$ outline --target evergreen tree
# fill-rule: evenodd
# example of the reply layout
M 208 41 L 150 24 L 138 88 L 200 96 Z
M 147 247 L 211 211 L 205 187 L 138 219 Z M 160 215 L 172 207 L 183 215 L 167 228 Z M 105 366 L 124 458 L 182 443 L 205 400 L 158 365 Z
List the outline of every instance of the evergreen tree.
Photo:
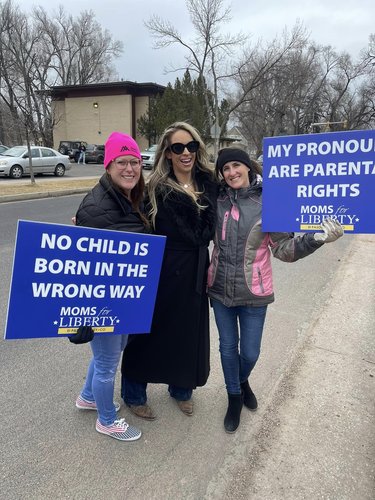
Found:
M 166 128 L 175 121 L 185 121 L 197 128 L 204 139 L 209 141 L 210 137 L 210 122 L 214 114 L 214 100 L 212 95 L 207 88 L 204 78 L 192 79 L 190 73 L 187 69 L 182 79 L 176 78 L 173 88 L 171 83 L 168 84 L 162 96 L 151 99 L 148 112 L 139 119 L 137 124 L 139 133 L 148 138 L 150 143 L 155 143 Z M 220 108 L 221 116 L 225 116 L 228 106 L 227 101 L 222 101 Z M 208 101 L 205 97 L 205 92 L 209 96 Z M 207 109 L 206 101 L 209 103 L 209 109 Z

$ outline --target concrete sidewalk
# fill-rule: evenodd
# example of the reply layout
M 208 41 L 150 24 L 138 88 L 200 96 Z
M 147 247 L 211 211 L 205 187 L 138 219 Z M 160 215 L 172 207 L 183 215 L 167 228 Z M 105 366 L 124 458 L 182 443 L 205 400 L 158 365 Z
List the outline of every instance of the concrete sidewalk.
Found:
M 373 500 L 375 496 L 375 257 L 375 235 L 357 235 L 346 262 L 336 280 L 329 300 L 312 326 L 303 347 L 296 355 L 265 414 L 251 453 L 244 464 L 232 472 L 233 479 L 225 485 L 219 496 L 211 493 L 208 498 L 291 500 L 310 499 Z

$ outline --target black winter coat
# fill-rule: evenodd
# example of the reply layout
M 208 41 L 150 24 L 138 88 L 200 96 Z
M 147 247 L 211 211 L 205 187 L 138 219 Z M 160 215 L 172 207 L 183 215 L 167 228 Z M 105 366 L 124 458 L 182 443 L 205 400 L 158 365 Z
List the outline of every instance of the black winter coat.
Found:
M 84 198 L 79 207 L 76 216 L 76 224 L 82 226 L 97 228 L 139 233 L 145 232 L 145 225 L 138 213 L 134 211 L 130 202 L 110 181 L 107 173 L 104 173 L 99 182 Z
M 167 235 L 167 239 L 150 335 L 133 335 L 124 352 L 121 372 L 129 379 L 138 382 L 167 383 L 178 387 L 193 389 L 206 383 L 209 373 L 209 316 L 206 283 L 208 263 L 208 245 L 214 234 L 216 214 L 217 185 L 208 174 L 196 170 L 196 180 L 200 191 L 204 192 L 200 199 L 200 204 L 208 207 L 199 212 L 188 195 L 174 191 L 169 193 L 165 199 L 159 192 L 155 234 Z

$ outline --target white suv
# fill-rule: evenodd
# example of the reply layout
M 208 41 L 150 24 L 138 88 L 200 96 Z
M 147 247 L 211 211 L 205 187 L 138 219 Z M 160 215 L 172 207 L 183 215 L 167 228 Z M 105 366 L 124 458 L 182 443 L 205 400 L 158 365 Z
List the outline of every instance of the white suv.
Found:
M 157 145 L 156 144 L 151 146 L 144 151 L 141 152 L 142 162 L 142 168 L 147 169 L 151 170 L 152 169 L 154 165 L 155 155 L 157 149 Z

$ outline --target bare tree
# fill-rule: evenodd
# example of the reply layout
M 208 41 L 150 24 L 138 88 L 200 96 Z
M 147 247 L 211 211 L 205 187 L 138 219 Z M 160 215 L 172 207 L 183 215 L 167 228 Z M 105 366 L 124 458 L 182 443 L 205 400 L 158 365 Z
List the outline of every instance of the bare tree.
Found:
M 301 53 L 306 42 L 307 36 L 303 24 L 297 23 L 291 31 L 285 30 L 280 37 L 276 37 L 272 42 L 265 46 L 259 43 L 254 48 L 250 48 L 243 54 L 243 63 L 237 68 L 237 74 L 234 75 L 238 90 L 235 102 L 232 107 L 231 112 L 247 108 L 254 110 L 254 105 L 257 99 L 261 98 L 260 108 L 257 112 L 263 115 L 272 125 L 276 131 L 281 131 L 284 127 L 284 119 L 287 112 L 285 102 L 291 100 L 296 90 L 295 82 L 291 80 L 296 77 L 293 72 L 296 55 Z M 289 80 L 288 87 L 281 88 L 280 81 Z M 264 97 L 268 95 L 268 101 Z
M 174 71 L 185 69 L 196 72 L 198 80 L 205 80 L 207 92 L 205 94 L 206 108 L 210 109 L 209 99 L 213 96 L 214 102 L 214 114 L 207 117 L 210 130 L 216 130 L 215 139 L 215 147 L 217 151 L 221 130 L 228 119 L 223 118 L 220 123 L 220 84 L 222 79 L 229 76 L 232 72 L 230 61 L 236 48 L 244 44 L 248 37 L 240 33 L 234 35 L 222 34 L 220 30 L 230 19 L 230 8 L 224 6 L 223 0 L 186 0 L 186 4 L 194 30 L 194 37 L 190 40 L 185 40 L 171 21 L 166 21 L 156 15 L 152 16 L 150 20 L 144 23 L 156 40 L 155 48 L 164 48 L 174 44 L 180 45 L 186 49 L 185 63 L 182 67 L 173 69 Z
M 240 121 L 242 130 L 260 154 L 262 146 L 262 140 L 265 135 L 298 134 L 311 131 L 311 124 L 317 122 L 346 124 L 351 128 L 368 125 L 373 120 L 374 94 L 373 90 L 374 82 L 373 71 L 375 55 L 375 36 L 371 36 L 369 50 L 358 63 L 354 63 L 347 54 L 339 54 L 331 47 L 324 47 L 311 43 L 303 24 L 298 21 L 291 31 L 286 30 L 268 44 L 257 43 L 253 46 L 245 46 L 248 37 L 241 33 L 233 36 L 223 34 L 222 29 L 230 19 L 230 9 L 223 0 L 185 0 L 186 5 L 194 31 L 193 39 L 185 39 L 171 22 L 154 14 L 145 25 L 156 39 L 154 47 L 160 49 L 176 44 L 184 48 L 186 53 L 184 66 L 170 67 L 169 72 L 188 69 L 196 72 L 199 78 L 203 78 L 207 84 L 206 100 L 214 98 L 214 113 L 207 117 L 211 130 L 214 130 L 216 155 L 220 135 L 230 116 L 235 115 Z M 225 113 L 219 114 L 219 102 L 224 97 L 227 103 Z
M 361 52 L 359 66 L 361 74 L 360 81 L 360 85 L 356 85 L 356 92 L 351 94 L 351 98 L 347 100 L 346 105 L 347 116 L 348 121 L 352 126 L 352 128 L 363 128 L 361 127 L 371 128 L 375 128 L 375 34 L 370 34 L 368 47 Z
M 49 89 L 56 85 L 72 85 L 106 81 L 114 76 L 114 71 L 111 65 L 113 58 L 118 57 L 122 50 L 122 43 L 113 40 L 109 32 L 101 28 L 92 11 L 84 11 L 75 18 L 65 13 L 62 6 L 54 16 L 48 15 L 42 7 L 35 8 L 30 17 L 10 0 L 0 3 L 0 100 L 10 111 L 16 131 L 16 142 L 21 143 L 25 140 L 52 146 L 52 132 L 54 123 L 58 117 L 52 116 L 51 111 Z
M 262 140 L 264 136 L 307 133 L 312 131 L 331 130 L 346 128 L 362 128 L 368 126 L 374 116 L 373 111 L 374 92 L 371 88 L 369 73 L 371 64 L 364 58 L 355 64 L 348 54 L 339 54 L 331 47 L 322 47 L 301 38 L 300 47 L 296 46 L 277 61 L 257 88 L 253 89 L 248 100 L 244 100 L 236 113 L 244 134 L 259 155 L 262 149 Z M 264 59 L 263 51 L 258 51 L 249 62 L 240 85 L 248 85 L 253 82 Z
M 103 30 L 100 25 L 95 19 L 94 11 L 83 11 L 75 18 L 65 12 L 61 5 L 52 19 L 42 7 L 35 8 L 33 14 L 37 28 L 44 34 L 43 41 L 43 50 L 49 70 L 49 77 L 54 84 L 65 85 L 86 84 L 111 80 L 115 74 L 111 64 L 112 59 L 118 57 L 124 48 L 122 42 L 113 40 L 108 30 Z
M 184 67 L 179 69 L 189 69 L 197 72 L 198 77 L 204 77 L 207 84 L 207 100 L 211 94 L 214 100 L 214 115 L 208 117 L 211 130 L 215 130 L 214 151 L 216 157 L 220 136 L 231 115 L 241 106 L 252 101 L 258 89 L 272 78 L 273 71 L 280 66 L 290 53 L 300 49 L 306 41 L 307 36 L 303 25 L 298 22 L 290 33 L 286 29 L 281 37 L 276 39 L 263 48 L 259 42 L 253 47 L 244 45 L 248 40 L 248 36 L 241 33 L 234 35 L 226 35 L 221 33 L 222 26 L 230 20 L 230 8 L 225 6 L 223 0 L 186 0 L 186 4 L 194 30 L 195 36 L 191 41 L 185 40 L 171 22 L 165 21 L 158 16 L 153 16 L 145 25 L 156 39 L 155 48 L 163 48 L 173 44 L 178 44 L 185 48 L 187 53 Z M 225 98 L 227 103 L 225 113 L 220 113 L 219 103 L 221 98 Z
M 16 121 L 20 123 L 20 130 L 24 130 L 26 142 L 29 152 L 29 163 L 31 175 L 31 182 L 35 183 L 32 165 L 32 158 L 30 148 L 30 135 L 34 141 L 38 141 L 38 138 L 34 120 L 35 116 L 35 109 L 34 105 L 36 100 L 34 78 L 35 60 L 40 33 L 35 32 L 29 22 L 26 16 L 20 12 L 19 8 L 12 8 L 10 1 L 4 10 L 1 24 L 5 29 L 2 35 L 2 40 L 1 44 L 2 54 L 1 58 L 4 65 L 2 69 L 2 77 L 5 89 L 8 91 L 1 93 L 3 100 L 14 112 L 14 117 Z

